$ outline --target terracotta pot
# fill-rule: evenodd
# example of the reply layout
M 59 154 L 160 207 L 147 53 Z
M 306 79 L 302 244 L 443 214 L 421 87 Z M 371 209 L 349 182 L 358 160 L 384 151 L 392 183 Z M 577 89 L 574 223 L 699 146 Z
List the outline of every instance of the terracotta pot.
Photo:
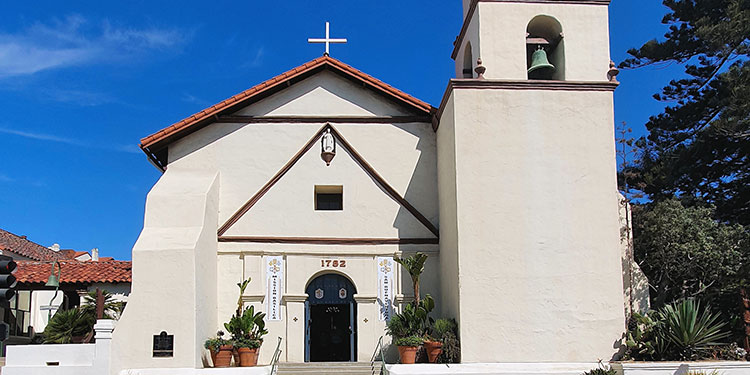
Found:
M 215 356 L 214 362 L 214 367 L 228 367 L 230 366 L 233 353 L 233 345 L 222 345 L 219 349 Z
M 413 346 L 398 346 L 398 348 L 400 359 L 401 364 L 415 364 L 416 354 L 419 347 Z
M 429 363 L 436 363 L 437 359 L 442 352 L 442 343 L 437 341 L 425 341 L 423 345 L 424 345 L 425 349 L 427 352 Z
M 237 349 L 239 357 L 239 367 L 251 367 L 257 365 L 258 355 L 258 349 L 256 348 L 251 349 L 242 347 Z
M 214 368 L 216 365 L 216 359 L 218 352 L 211 349 L 209 349 L 210 356 L 211 360 L 211 364 Z

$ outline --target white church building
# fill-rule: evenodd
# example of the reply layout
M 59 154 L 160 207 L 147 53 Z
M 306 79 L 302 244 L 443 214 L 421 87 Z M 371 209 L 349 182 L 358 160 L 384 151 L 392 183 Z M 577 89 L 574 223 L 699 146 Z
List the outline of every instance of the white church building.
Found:
M 282 337 L 282 362 L 369 361 L 391 314 L 413 298 L 410 277 L 392 258 L 422 252 L 430 256 L 422 280 L 422 294 L 430 293 L 438 303 L 434 316 L 457 319 L 464 363 L 594 363 L 599 359 L 610 360 L 618 353 L 625 326 L 619 199 L 617 190 L 613 104 L 616 71 L 610 70 L 608 0 L 464 0 L 464 22 L 453 51 L 455 74 L 436 108 L 326 54 L 259 84 L 142 139 L 141 148 L 163 174 L 147 196 L 144 227 L 132 251 L 133 279 L 128 305 L 112 336 L 111 374 L 130 368 L 203 368 L 206 355 L 203 342 L 223 326 L 236 308 L 239 281 L 253 278 L 241 300 L 267 313 L 269 334 L 260 351 L 259 363 L 270 363 L 277 337 Z M 172 357 L 154 357 L 152 340 L 163 331 L 174 339 Z M 535 52 L 543 48 L 553 69 Z

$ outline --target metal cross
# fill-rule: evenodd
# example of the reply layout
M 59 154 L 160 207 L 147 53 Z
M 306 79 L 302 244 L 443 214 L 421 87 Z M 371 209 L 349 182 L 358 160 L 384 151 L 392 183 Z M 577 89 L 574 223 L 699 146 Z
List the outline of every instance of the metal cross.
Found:
M 326 47 L 324 55 L 329 56 L 329 47 L 330 43 L 347 43 L 347 38 L 331 39 L 330 36 L 330 29 L 329 22 L 326 22 L 326 32 L 325 39 L 317 38 L 308 38 L 308 43 L 325 43 L 325 47 Z

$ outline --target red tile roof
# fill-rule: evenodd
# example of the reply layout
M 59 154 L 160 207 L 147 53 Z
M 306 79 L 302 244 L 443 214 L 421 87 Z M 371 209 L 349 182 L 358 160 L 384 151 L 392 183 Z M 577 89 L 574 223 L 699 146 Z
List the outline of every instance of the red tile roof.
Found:
M 55 260 L 68 259 L 67 255 L 63 253 L 54 251 L 27 239 L 26 236 L 19 236 L 4 230 L 0 228 L 0 246 L 3 250 L 25 257 L 39 261 L 50 261 Z
M 431 105 L 397 89 L 330 56 L 323 56 L 279 75 L 188 117 L 142 139 L 140 147 L 154 160 L 155 154 L 161 151 L 171 142 L 214 121 L 221 114 L 230 113 L 250 104 L 259 98 L 274 92 L 296 78 L 304 78 L 322 69 L 330 69 L 348 78 L 362 83 L 367 87 L 387 96 L 427 116 L 431 116 L 437 111 Z M 165 160 L 158 161 L 165 164 Z
M 132 263 L 129 261 L 88 261 L 84 262 L 73 260 L 65 260 L 60 262 L 62 273 L 60 284 L 91 283 L 130 283 L 132 280 Z M 42 284 L 46 283 L 50 275 L 52 262 L 18 261 L 16 270 L 14 275 L 20 284 Z M 57 274 L 57 267 L 55 267 L 55 274 Z

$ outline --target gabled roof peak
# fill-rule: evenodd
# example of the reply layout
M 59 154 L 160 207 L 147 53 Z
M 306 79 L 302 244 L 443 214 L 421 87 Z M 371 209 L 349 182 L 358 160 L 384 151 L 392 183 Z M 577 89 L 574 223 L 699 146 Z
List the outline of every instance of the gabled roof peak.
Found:
M 259 84 L 190 116 L 142 139 L 140 147 L 160 169 L 164 169 L 166 165 L 166 147 L 171 143 L 209 124 L 217 121 L 220 115 L 226 115 L 269 96 L 322 70 L 328 69 L 354 81 L 362 83 L 365 87 L 381 94 L 412 109 L 417 113 L 430 117 L 434 116 L 436 109 L 429 104 L 399 90 L 328 55 L 324 55 Z

